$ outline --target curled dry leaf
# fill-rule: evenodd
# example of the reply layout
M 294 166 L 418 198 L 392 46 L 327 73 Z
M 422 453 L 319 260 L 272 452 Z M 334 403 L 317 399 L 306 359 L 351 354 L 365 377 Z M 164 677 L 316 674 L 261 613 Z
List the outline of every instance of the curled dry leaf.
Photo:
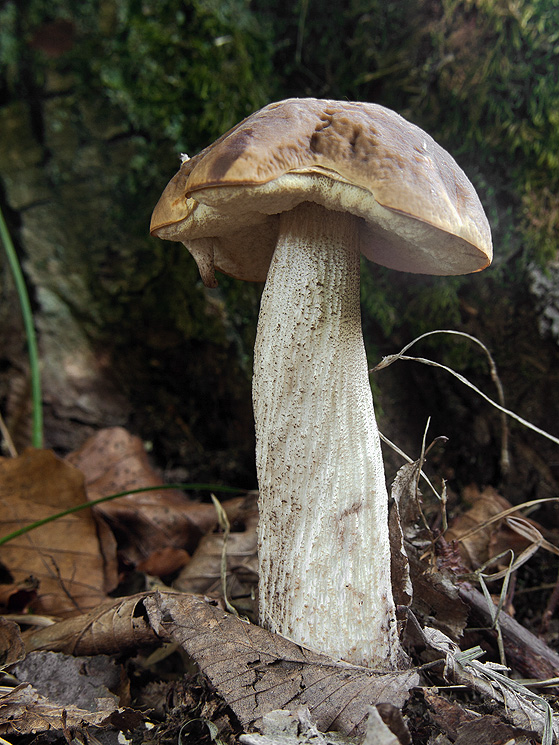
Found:
M 387 701 L 400 708 L 407 699 L 411 688 L 418 684 L 419 678 L 415 669 L 384 673 L 338 661 L 304 648 L 280 636 L 245 622 L 199 598 L 186 595 L 156 593 L 143 601 L 155 632 L 168 636 L 183 647 L 209 679 L 219 694 L 230 706 L 244 727 L 260 726 L 263 715 L 275 709 L 295 710 L 307 706 L 320 731 L 336 730 L 347 735 L 364 734 L 369 705 Z
M 119 552 L 133 565 L 146 561 L 151 554 L 164 548 L 172 548 L 192 552 L 203 534 L 214 528 L 217 523 L 216 513 L 212 505 L 192 501 L 179 490 L 171 489 L 160 489 L 132 494 L 100 505 L 96 508 L 108 521 L 118 535 L 119 541 Z M 150 464 L 141 440 L 119 427 L 101 430 L 86 441 L 79 450 L 67 456 L 66 460 L 84 472 L 88 499 L 93 500 L 129 490 L 163 485 L 163 481 Z M 154 561 L 152 569 L 157 566 Z
M 19 627 L 18 625 L 11 621 L 0 617 L 0 669 L 4 668 L 17 662 L 25 655 L 24 646 Z
M 121 654 L 158 643 L 160 640 L 149 624 L 143 602 L 150 594 L 142 593 L 107 603 L 87 614 L 64 620 L 39 630 L 24 632 L 23 637 L 26 651 L 41 650 L 48 650 L 83 656 L 99 654 Z
M 467 623 L 467 607 L 458 596 L 458 592 L 448 572 L 439 570 L 421 558 L 421 553 L 434 543 L 434 538 L 429 529 L 421 518 L 421 493 L 418 488 L 419 462 L 404 464 L 399 470 L 392 484 L 389 520 L 391 551 L 391 569 L 394 597 L 399 606 L 410 606 L 416 616 L 440 628 L 454 639 L 459 639 Z
M 403 606 L 410 606 L 413 596 L 413 586 L 411 581 L 409 561 L 405 546 L 405 537 L 411 540 L 410 535 L 415 537 L 419 511 L 417 481 L 419 463 L 413 463 L 402 466 L 399 470 L 392 484 L 390 495 L 389 516 L 389 532 L 391 555 L 391 569 L 392 587 L 395 604 Z
M 0 558 L 17 586 L 31 577 L 38 581 L 38 590 L 28 606 L 34 613 L 62 616 L 76 615 L 98 606 L 117 583 L 115 543 L 112 535 L 104 524 L 97 524 L 90 510 L 82 510 L 46 524 L 11 540 L 0 548 Z M 33 522 L 86 502 L 83 477 L 78 470 L 55 456 L 51 451 L 29 449 L 17 458 L 0 460 L 0 536 L 5 536 Z
M 464 652 L 448 637 L 436 629 L 425 627 L 423 631 L 423 637 L 426 647 L 432 652 L 440 655 L 444 661 L 444 678 L 450 682 L 462 685 L 482 695 L 487 700 L 497 702 L 502 706 L 502 718 L 519 728 L 541 736 L 549 727 L 549 736 L 559 738 L 559 715 L 553 713 L 547 701 L 516 681 L 503 674 L 506 670 L 503 666 L 488 662 L 480 662 L 477 658 L 477 650 L 468 650 Z

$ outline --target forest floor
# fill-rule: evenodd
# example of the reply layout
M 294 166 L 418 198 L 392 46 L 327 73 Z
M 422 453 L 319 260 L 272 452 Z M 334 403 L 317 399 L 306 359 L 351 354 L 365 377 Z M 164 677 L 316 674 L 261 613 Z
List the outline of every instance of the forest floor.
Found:
M 525 745 L 559 740 L 559 637 L 557 565 L 559 530 L 538 522 L 538 504 L 512 506 L 494 490 L 470 488 L 464 496 L 471 506 L 452 516 L 447 528 L 444 505 L 423 481 L 419 492 L 419 464 L 408 464 L 399 471 L 392 488 L 392 554 L 403 545 L 408 558 L 392 568 L 403 642 L 411 660 L 409 669 L 387 673 L 350 665 L 304 649 L 257 626 L 257 495 L 211 485 L 164 488 L 139 439 L 120 428 L 102 430 L 64 460 L 46 450 L 28 450 L 16 457 L 0 459 L 0 665 L 0 744 L 83 743 L 164 745 L 174 743 L 273 745 L 360 743 L 387 745 Z M 28 532 L 24 527 L 45 519 L 50 520 Z M 409 576 L 414 593 L 401 592 Z

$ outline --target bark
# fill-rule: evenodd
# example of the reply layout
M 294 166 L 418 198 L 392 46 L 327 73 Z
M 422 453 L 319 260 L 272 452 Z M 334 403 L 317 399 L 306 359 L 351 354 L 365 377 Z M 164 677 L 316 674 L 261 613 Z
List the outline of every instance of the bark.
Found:
M 505 612 L 501 611 L 498 620 L 502 635 L 508 664 L 523 677 L 544 680 L 559 677 L 559 655 L 542 640 L 521 625 Z M 466 583 L 459 586 L 459 594 L 462 600 L 468 604 L 471 610 L 470 625 L 477 625 L 491 629 L 492 625 L 491 613 L 484 595 Z M 489 630 L 489 635 L 496 641 L 496 631 Z

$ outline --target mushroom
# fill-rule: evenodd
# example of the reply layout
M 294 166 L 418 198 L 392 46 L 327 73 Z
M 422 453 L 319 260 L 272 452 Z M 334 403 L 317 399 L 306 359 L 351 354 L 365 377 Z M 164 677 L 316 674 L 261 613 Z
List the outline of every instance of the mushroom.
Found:
M 406 665 L 399 639 L 391 586 L 386 482 L 362 336 L 359 297 L 360 254 L 386 267 L 416 273 L 451 275 L 479 271 L 490 263 L 492 251 L 489 225 L 475 190 L 455 161 L 430 136 L 392 111 L 375 104 L 311 99 L 291 99 L 269 105 L 254 113 L 192 159 L 184 162 L 161 196 L 152 216 L 151 233 L 161 238 L 183 242 L 196 260 L 205 285 L 215 287 L 215 269 L 240 279 L 264 282 L 254 355 L 253 398 L 257 446 L 256 455 L 259 490 L 259 599 L 261 624 L 301 644 L 353 663 L 388 670 Z

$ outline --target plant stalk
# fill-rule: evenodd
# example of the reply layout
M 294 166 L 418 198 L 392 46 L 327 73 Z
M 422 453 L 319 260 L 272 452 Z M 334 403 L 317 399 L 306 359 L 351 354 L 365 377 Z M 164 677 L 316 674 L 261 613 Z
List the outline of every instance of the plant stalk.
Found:
M 17 254 L 1 210 L 0 211 L 0 235 L 14 280 L 22 314 L 27 341 L 31 381 L 32 407 L 32 446 L 39 449 L 43 447 L 43 418 L 39 356 L 31 306 L 29 296 Z

